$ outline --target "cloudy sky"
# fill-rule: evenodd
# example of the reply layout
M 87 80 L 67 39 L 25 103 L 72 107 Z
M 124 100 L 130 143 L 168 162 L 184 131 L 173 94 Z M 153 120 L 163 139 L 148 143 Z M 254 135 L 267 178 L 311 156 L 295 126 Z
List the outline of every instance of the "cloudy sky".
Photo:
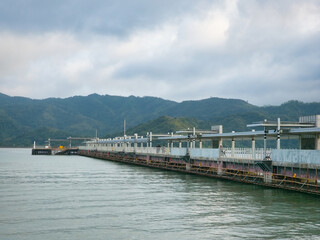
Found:
M 202 99 L 210 97 L 239 98 L 256 105 L 277 105 L 292 99 L 307 102 L 320 101 L 320 1 L 316 0 L 270 0 L 266 1 L 244 0 L 214 1 L 210 0 L 43 0 L 0 0 L 0 92 L 13 96 L 22 96 L 39 99 L 51 97 L 67 97 L 94 93 L 127 96 L 154 96 L 177 101 Z

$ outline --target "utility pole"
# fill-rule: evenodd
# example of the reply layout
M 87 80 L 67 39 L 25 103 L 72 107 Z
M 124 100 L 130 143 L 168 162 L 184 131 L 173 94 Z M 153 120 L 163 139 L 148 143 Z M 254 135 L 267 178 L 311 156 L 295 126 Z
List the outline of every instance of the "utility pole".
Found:
M 124 137 L 126 134 L 126 119 L 124 119 Z

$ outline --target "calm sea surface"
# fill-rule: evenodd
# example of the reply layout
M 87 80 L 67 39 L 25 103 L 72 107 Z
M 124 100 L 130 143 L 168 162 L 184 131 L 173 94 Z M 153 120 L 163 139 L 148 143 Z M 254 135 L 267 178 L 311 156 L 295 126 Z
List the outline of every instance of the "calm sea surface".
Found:
M 222 239 L 320 239 L 320 198 L 315 196 L 267 188 L 166 171 L 75 156 L 31 156 L 31 149 L 0 149 L 0 239 L 27 239 L 34 240 L 69 239 L 73 240 L 86 239 Z

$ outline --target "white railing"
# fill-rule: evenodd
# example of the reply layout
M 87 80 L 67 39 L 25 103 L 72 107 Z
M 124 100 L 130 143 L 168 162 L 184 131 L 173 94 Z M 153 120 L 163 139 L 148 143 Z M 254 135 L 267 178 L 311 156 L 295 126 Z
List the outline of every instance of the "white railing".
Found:
M 216 159 L 219 157 L 225 158 L 244 159 L 252 159 L 261 160 L 266 157 L 270 157 L 273 161 L 282 162 L 304 163 L 315 164 L 320 164 L 320 150 L 295 150 L 279 149 L 281 150 L 273 149 L 267 149 L 265 153 L 263 148 L 254 149 L 248 148 L 226 148 L 222 149 L 198 148 L 190 148 L 189 154 L 191 158 L 197 158 Z M 151 147 L 122 147 L 100 146 L 81 146 L 80 149 L 87 150 L 92 150 L 114 152 L 133 152 L 143 154 L 165 155 L 180 156 L 184 156 L 188 153 L 186 148 L 183 148 Z
M 89 150 L 93 151 L 93 150 L 109 152 L 131 152 L 147 154 L 170 154 L 170 148 L 162 147 L 126 147 L 128 146 L 123 147 L 119 147 L 103 146 L 97 146 L 91 145 L 93 146 L 82 146 L 78 148 L 81 150 Z
M 271 150 L 268 148 L 265 154 L 263 149 L 255 149 L 254 151 L 250 148 L 237 148 L 233 149 L 229 148 L 224 148 L 223 150 L 219 149 L 203 148 L 190 148 L 190 157 L 197 158 L 216 159 L 219 157 L 227 158 L 246 159 L 263 159 L 267 156 L 271 156 Z M 84 146 L 79 149 L 88 150 L 106 151 L 113 152 L 133 152 L 143 154 L 147 154 L 181 156 L 185 156 L 187 153 L 187 148 L 178 148 L 156 147 L 122 147 L 100 146 Z
M 187 153 L 187 148 L 171 148 L 170 154 L 174 156 L 185 156 Z
M 191 148 L 190 151 L 190 157 L 193 158 L 202 158 L 213 159 L 217 159 L 219 156 L 219 149 L 201 148 Z
M 217 159 L 219 157 L 225 158 L 242 159 L 263 160 L 266 156 L 271 158 L 272 161 L 276 162 L 280 162 L 306 164 L 311 164 L 320 165 L 320 150 L 304 150 L 272 149 L 268 149 L 264 153 L 264 149 L 238 148 L 211 149 L 207 148 L 190 148 L 190 157 L 193 158 Z M 156 147 L 118 147 L 96 146 L 82 146 L 78 148 L 81 150 L 92 150 L 112 152 L 133 152 L 143 154 L 163 155 L 180 156 L 184 156 L 188 153 L 186 148 L 178 148 Z
M 271 157 L 271 149 L 266 149 L 266 151 L 263 150 L 265 149 L 258 148 L 260 149 L 244 148 L 233 148 L 235 149 L 229 148 L 225 148 L 221 150 L 220 151 L 220 157 L 230 158 L 245 159 L 263 159 L 266 157 Z
M 163 155 L 165 154 L 169 155 L 170 153 L 170 148 L 162 147 L 137 147 L 135 151 L 136 153 L 149 154 L 159 154 Z
M 272 160 L 276 162 L 296 163 L 301 164 L 309 164 L 320 165 L 320 150 L 310 150 L 280 149 L 273 149 L 272 152 Z

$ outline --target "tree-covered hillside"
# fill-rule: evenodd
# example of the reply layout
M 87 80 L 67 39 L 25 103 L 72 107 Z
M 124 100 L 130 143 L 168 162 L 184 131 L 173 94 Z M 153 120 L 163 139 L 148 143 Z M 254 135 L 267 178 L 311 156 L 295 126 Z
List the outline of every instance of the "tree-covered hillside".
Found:
M 146 135 L 146 132 L 152 132 L 155 134 L 165 134 L 178 131 L 178 130 L 191 129 L 194 127 L 197 129 L 210 129 L 210 123 L 206 121 L 201 120 L 192 118 L 178 117 L 163 116 L 156 119 L 148 121 L 148 122 L 140 124 L 138 126 L 131 128 L 126 131 L 127 135 L 132 135 L 136 133 L 139 135 Z M 119 134 L 115 134 L 115 135 L 119 135 L 122 133 L 117 133 Z
M 11 97 L 0 93 L 0 146 L 32 146 L 34 140 L 42 142 L 50 137 L 53 138 L 73 136 L 94 136 L 97 129 L 99 136 L 104 136 L 122 132 L 123 128 L 123 120 L 126 119 L 128 129 L 133 128 L 137 133 L 145 131 L 159 132 L 168 132 L 191 126 L 202 128 L 208 128 L 212 125 L 223 124 L 225 132 L 234 130 L 239 131 L 246 130 L 246 124 L 264 119 L 275 120 L 278 116 L 283 120 L 292 120 L 297 121 L 299 116 L 316 114 L 320 114 L 320 103 L 304 103 L 296 101 L 291 101 L 278 106 L 258 107 L 238 99 L 211 98 L 197 101 L 185 101 L 180 103 L 153 97 L 124 97 L 94 94 L 87 96 L 76 96 L 64 99 L 56 98 L 50 98 L 42 100 L 37 100 L 20 97 Z M 143 124 L 155 119 L 152 125 Z

